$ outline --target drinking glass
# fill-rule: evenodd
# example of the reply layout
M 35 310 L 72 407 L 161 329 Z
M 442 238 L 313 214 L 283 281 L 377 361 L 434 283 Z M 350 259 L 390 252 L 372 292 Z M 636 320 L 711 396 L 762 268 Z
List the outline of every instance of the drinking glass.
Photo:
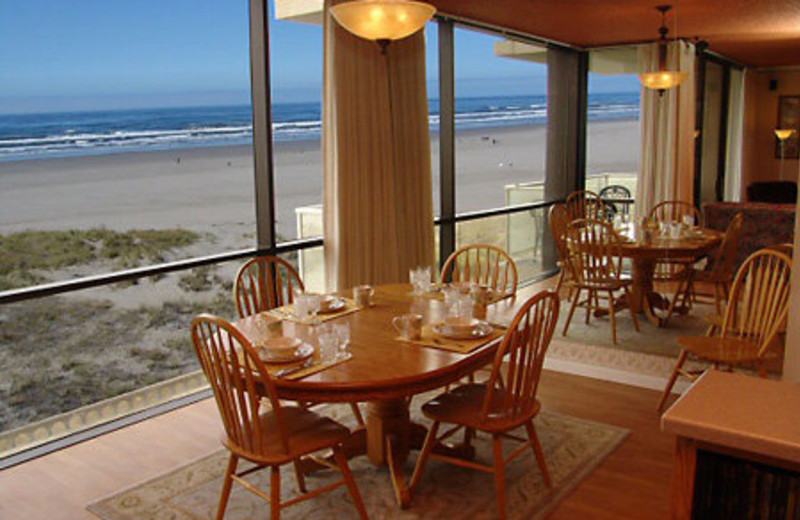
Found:
M 350 325 L 347 321 L 342 323 L 333 324 L 333 328 L 338 340 L 338 352 L 337 357 L 342 358 L 346 357 L 351 334 L 350 329 Z
M 338 355 L 339 340 L 337 334 L 333 331 L 329 329 L 322 329 L 317 337 L 320 350 L 320 358 L 323 362 L 327 362 L 336 359 Z
M 431 271 L 430 266 L 421 266 L 410 270 L 409 271 L 409 278 L 413 288 L 413 295 L 421 295 L 427 290 L 430 285 L 431 277 Z

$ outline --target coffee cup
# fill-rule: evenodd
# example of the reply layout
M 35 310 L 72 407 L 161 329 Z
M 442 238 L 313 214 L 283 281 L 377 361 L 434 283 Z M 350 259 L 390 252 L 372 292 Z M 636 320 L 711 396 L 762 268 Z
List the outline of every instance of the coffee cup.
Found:
M 374 294 L 374 289 L 369 285 L 360 285 L 353 288 L 353 296 L 356 306 L 361 307 L 367 307 L 371 305 L 371 301 Z
M 392 323 L 393 327 L 398 331 L 402 338 L 409 340 L 418 340 L 421 338 L 423 315 L 410 313 L 399 316 L 393 318 Z

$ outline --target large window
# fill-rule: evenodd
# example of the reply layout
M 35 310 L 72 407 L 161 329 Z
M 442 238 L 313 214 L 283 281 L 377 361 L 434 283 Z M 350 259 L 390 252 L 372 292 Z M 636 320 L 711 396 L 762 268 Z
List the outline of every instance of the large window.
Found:
M 494 34 L 457 27 L 454 34 L 455 58 L 455 116 L 456 212 L 461 213 L 527 203 L 544 201 L 544 193 L 547 108 L 547 48 L 530 43 L 506 39 Z M 541 272 L 541 251 L 546 229 L 545 212 L 539 210 L 463 222 L 457 227 L 456 246 L 488 242 L 509 252 L 518 264 L 521 280 L 528 280 Z
M 0 82 L 0 291 L 13 290 L 255 246 L 255 226 L 247 2 L 144 1 L 131 4 L 90 0 L 86 1 L 13 2 L 0 7 L 0 46 L 5 50 Z M 230 290 L 236 262 L 157 275 L 1 306 L 0 320 L 0 454 L 88 426 L 197 388 L 203 381 L 190 375 L 198 369 L 188 333 L 190 317 L 204 310 L 233 318 Z
M 590 71 L 588 81 L 587 144 L 586 171 L 586 188 L 603 195 L 614 208 L 626 215 L 632 215 L 633 204 L 614 203 L 607 199 L 617 198 L 630 199 L 635 197 L 640 155 L 640 99 L 641 85 L 634 72 L 637 67 L 637 52 L 635 47 L 602 50 L 590 52 Z

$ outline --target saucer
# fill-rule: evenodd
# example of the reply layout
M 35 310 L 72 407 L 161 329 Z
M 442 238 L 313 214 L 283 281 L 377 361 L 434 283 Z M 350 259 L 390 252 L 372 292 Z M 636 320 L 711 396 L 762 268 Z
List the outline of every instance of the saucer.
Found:
M 296 338 L 279 337 L 268 339 L 257 347 L 260 359 L 267 363 L 289 363 L 303 360 L 311 356 L 314 352 L 314 347 Z
M 337 312 L 343 310 L 346 306 L 346 301 L 342 298 L 334 296 L 326 295 L 321 298 L 320 303 L 320 308 L 319 313 L 323 314 Z
M 484 321 L 475 320 L 476 324 L 469 327 L 458 327 L 454 330 L 443 323 L 435 324 L 433 327 L 433 332 L 444 337 L 452 339 L 479 339 L 489 336 L 494 330 L 492 325 Z

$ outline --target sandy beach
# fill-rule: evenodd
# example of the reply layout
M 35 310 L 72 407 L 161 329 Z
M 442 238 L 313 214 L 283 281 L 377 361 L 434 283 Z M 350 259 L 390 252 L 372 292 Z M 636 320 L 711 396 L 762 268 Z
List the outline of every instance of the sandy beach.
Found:
M 114 284 L 1 307 L 0 324 L 4 331 L 0 347 L 0 367 L 6 376 L 0 383 L 0 433 L 43 419 L 197 370 L 197 364 L 188 333 L 188 322 L 199 312 L 210 312 L 233 319 L 235 315 L 230 290 L 239 261 L 151 277 L 128 284 Z M 122 235 L 148 229 L 175 234 L 177 228 L 195 232 L 199 238 L 188 246 L 163 245 L 156 260 L 145 258 L 134 262 L 138 265 L 253 247 L 255 240 L 252 158 L 250 147 L 240 146 L 0 162 L 0 237 L 23 231 L 83 231 L 102 227 L 117 251 L 134 251 L 146 245 Z M 459 132 L 457 136 L 457 205 L 460 212 L 504 206 L 506 185 L 543 180 L 545 163 L 545 127 L 510 128 L 506 127 Z M 319 203 L 322 193 L 322 167 L 318 141 L 278 142 L 274 156 L 278 233 L 285 238 L 296 237 L 296 208 Z M 30 267 L 35 260 L 72 254 L 76 243 L 65 240 L 76 233 L 67 233 L 46 244 L 30 243 L 31 251 L 6 246 L 7 281 L 22 273 L 40 277 L 35 284 L 121 270 L 120 258 L 112 255 L 70 262 L 55 270 Z M 593 122 L 589 128 L 589 173 L 636 171 L 639 150 L 629 146 L 639 141 L 637 121 Z M 514 218 L 515 229 L 523 230 L 521 239 L 501 243 L 519 256 L 521 273 L 538 268 L 534 253 L 537 219 L 527 213 Z M 510 220 L 491 219 L 483 224 L 459 227 L 466 240 L 493 241 L 506 239 Z M 311 290 L 323 290 L 321 276 L 307 267 L 302 274 Z M 438 146 L 434 135 L 432 150 L 433 172 L 438 171 Z
M 168 151 L 134 152 L 91 156 L 0 162 L 0 234 L 32 229 L 59 230 L 101 226 L 117 230 L 178 227 L 211 234 L 198 249 L 207 253 L 252 246 L 254 238 L 254 211 L 251 147 L 188 148 Z M 530 126 L 525 128 L 503 127 L 458 132 L 456 141 L 458 212 L 502 206 L 505 202 L 504 185 L 542 180 L 545 164 L 545 126 Z M 274 150 L 277 226 L 280 237 L 293 238 L 297 236 L 295 208 L 320 203 L 322 193 L 322 166 L 318 141 L 277 142 Z M 637 121 L 590 122 L 589 135 L 588 173 L 636 172 L 639 150 L 630 146 L 638 141 L 639 126 Z M 434 176 L 434 205 L 438 207 L 438 144 L 435 135 L 432 139 L 432 157 Z

